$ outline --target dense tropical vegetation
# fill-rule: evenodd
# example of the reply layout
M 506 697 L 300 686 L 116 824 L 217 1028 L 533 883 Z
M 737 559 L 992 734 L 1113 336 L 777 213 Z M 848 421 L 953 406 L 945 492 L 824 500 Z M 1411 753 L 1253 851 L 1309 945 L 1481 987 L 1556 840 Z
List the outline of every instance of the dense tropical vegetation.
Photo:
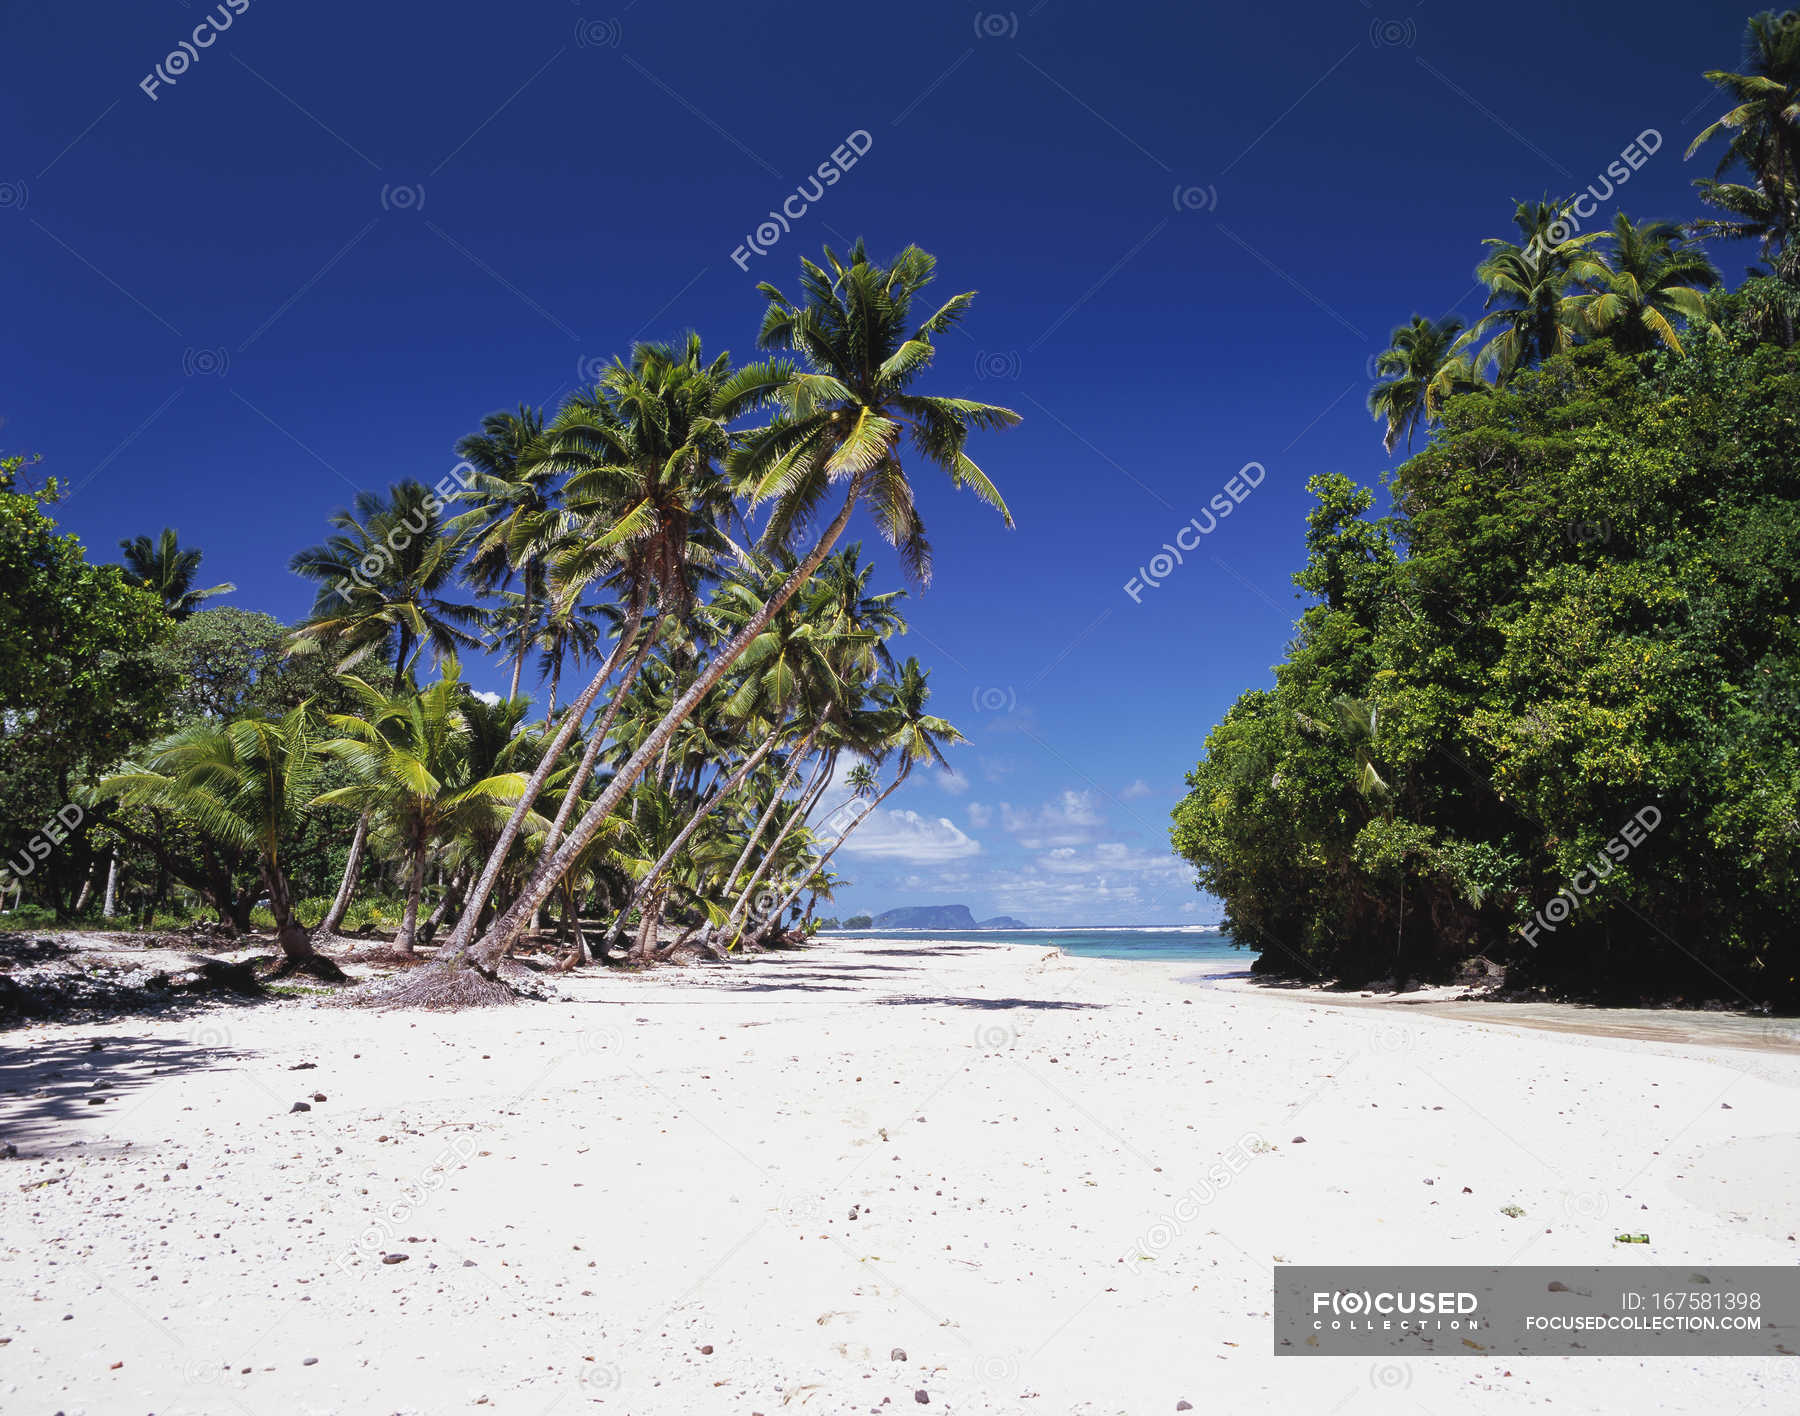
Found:
M 317 598 L 299 625 L 203 602 L 234 587 L 195 588 L 201 555 L 171 531 L 125 543 L 125 567 L 89 566 L 75 538 L 54 534 L 55 483 L 25 491 L 21 458 L 1 464 L 0 743 L 8 841 L 23 841 L 67 803 L 82 819 L 43 861 L 23 852 L 12 863 L 27 908 L 71 918 L 135 909 L 146 924 L 204 909 L 225 929 L 274 932 L 287 969 L 341 978 L 331 954 L 421 962 L 420 945 L 440 945 L 386 1000 L 452 1005 L 511 997 L 500 975 L 521 938 L 560 942 L 563 966 L 734 951 L 806 934 L 841 882 L 829 862 L 869 811 L 961 735 L 929 710 L 928 672 L 889 647 L 906 630 L 900 590 L 877 590 L 858 543 L 840 544 L 854 511 L 866 507 L 916 583 L 930 580 L 930 547 L 910 479 L 928 464 L 1010 517 L 996 489 L 965 449 L 970 432 L 1014 425 L 1009 409 L 921 391 L 940 336 L 964 318 L 973 292 L 926 304 L 936 262 L 914 246 L 884 265 L 857 246 L 803 263 L 798 300 L 764 284 L 763 359 L 737 366 L 699 341 L 636 347 L 548 417 L 531 407 L 490 415 L 457 446 L 458 470 L 430 486 L 405 479 L 332 515 L 327 539 L 292 558 Z M 510 696 L 477 695 L 462 677 L 462 658 L 484 650 L 508 665 Z M 519 691 L 530 673 L 546 688 L 541 706 Z
M 1800 305 L 1800 24 L 1765 14 L 1750 21 L 1745 68 L 1707 74 L 1731 107 L 1694 140 L 1721 157 L 1716 175 L 1695 184 L 1714 215 L 1681 226 L 1615 215 L 1609 229 L 1545 241 L 1566 203 L 1519 203 L 1516 240 L 1491 239 L 1478 270 L 1489 311 L 1472 325 L 1418 317 L 1396 331 L 1369 403 L 1391 450 L 1423 429 L 1429 442 L 1388 477 L 1388 514 L 1375 516 L 1376 494 L 1339 475 L 1315 478 L 1299 587 L 1310 600 L 1272 687 L 1243 694 L 1209 736 L 1172 834 L 1264 971 L 1355 980 L 1448 977 L 1477 954 L 1509 966 L 1509 981 L 1615 996 L 1681 996 L 1791 1005 L 1800 1001 L 1800 713 L 1800 357 L 1793 318 Z M 1763 265 L 1728 292 L 1699 244 L 1753 239 Z

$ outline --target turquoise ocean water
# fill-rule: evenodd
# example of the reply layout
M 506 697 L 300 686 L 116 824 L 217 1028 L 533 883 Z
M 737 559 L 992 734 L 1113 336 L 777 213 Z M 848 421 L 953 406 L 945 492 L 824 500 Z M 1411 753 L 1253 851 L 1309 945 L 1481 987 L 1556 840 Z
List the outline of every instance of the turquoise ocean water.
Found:
M 829 931 L 820 938 L 889 938 L 939 942 L 1012 943 L 1062 949 L 1067 954 L 1126 960 L 1221 961 L 1247 970 L 1256 954 L 1252 950 L 1235 948 L 1228 937 L 1217 925 L 1159 928 L 1130 928 L 1120 927 L 967 931 L 925 930 Z

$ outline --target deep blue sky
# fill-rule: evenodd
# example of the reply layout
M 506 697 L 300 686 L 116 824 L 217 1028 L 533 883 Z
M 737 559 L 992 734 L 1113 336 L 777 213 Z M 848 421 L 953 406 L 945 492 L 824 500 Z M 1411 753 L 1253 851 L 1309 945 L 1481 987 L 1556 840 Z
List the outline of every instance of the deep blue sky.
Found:
M 940 257 L 943 291 L 981 290 L 967 333 L 943 341 L 934 390 L 1009 403 L 1027 422 L 972 449 L 1012 502 L 1018 530 L 923 472 L 916 478 L 938 555 L 934 585 L 911 600 L 908 650 L 932 668 L 937 707 L 968 733 L 956 780 L 910 783 L 847 866 L 841 911 L 957 901 L 1041 923 L 1212 922 L 1218 910 L 1167 855 L 1167 814 L 1211 724 L 1281 656 L 1293 617 L 1308 476 L 1338 470 L 1373 484 L 1387 465 L 1363 404 L 1370 358 L 1410 313 L 1479 310 L 1470 275 L 1484 236 L 1506 234 L 1512 199 L 1583 186 L 1646 128 L 1664 144 L 1614 200 L 1636 216 L 1693 214 L 1685 144 L 1718 109 L 1698 71 L 1735 62 L 1747 9 L 1738 4 L 1509 3 L 1504 14 L 1452 3 L 1225 6 L 1044 3 L 1014 11 L 938 1 L 903 7 L 451 0 L 412 6 L 258 0 L 152 100 L 139 85 L 217 5 L 96 2 L 5 8 L 0 205 L 7 335 L 0 387 L 0 450 L 30 450 L 79 491 L 58 513 L 104 559 L 121 537 L 172 524 L 206 551 L 205 578 L 236 581 L 235 603 L 293 619 L 311 600 L 285 563 L 358 488 L 444 474 L 455 439 L 493 409 L 552 401 L 578 383 L 582 362 L 697 327 L 712 347 L 751 356 L 763 278 L 792 288 L 798 255 L 862 233 L 883 254 L 914 240 Z M 1122 587 L 1248 461 L 1267 478 L 1163 583 L 1134 603 Z M 731 254 L 801 180 L 858 129 L 870 151 L 746 273 Z M 498 670 L 470 665 L 478 685 L 504 687 Z M 1752 252 L 1718 253 L 1733 280 Z

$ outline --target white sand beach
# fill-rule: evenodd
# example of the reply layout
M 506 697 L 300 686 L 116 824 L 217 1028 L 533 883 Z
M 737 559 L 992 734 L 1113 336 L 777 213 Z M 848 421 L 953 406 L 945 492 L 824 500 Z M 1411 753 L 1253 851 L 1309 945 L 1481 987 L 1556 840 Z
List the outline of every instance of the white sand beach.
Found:
M 1197 1412 L 1791 1412 L 1800 1408 L 1800 1367 L 1793 1360 L 1458 1357 L 1394 1363 L 1270 1354 L 1271 1265 L 1276 1262 L 1792 1264 L 1800 1259 L 1800 1056 L 1790 1024 L 1740 1047 L 1594 1037 L 1194 984 L 1195 966 L 1064 958 L 1029 947 L 867 940 L 694 970 L 568 978 L 559 1001 L 458 1015 L 368 1013 L 296 1000 L 167 1019 L 15 1029 L 0 1055 L 0 1215 L 0 1409 L 10 1413 L 448 1412 L 837 1413 L 912 1409 L 1056 1416 Z M 1649 1246 L 1615 1245 L 1623 1230 L 1649 1234 Z

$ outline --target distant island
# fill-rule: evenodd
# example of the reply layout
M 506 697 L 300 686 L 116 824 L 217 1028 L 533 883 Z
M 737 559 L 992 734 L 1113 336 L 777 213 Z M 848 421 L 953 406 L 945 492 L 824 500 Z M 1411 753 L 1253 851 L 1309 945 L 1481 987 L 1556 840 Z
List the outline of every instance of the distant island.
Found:
M 1024 922 L 1007 916 L 999 916 L 981 921 L 976 920 L 966 905 L 954 905 L 905 907 L 889 910 L 873 918 L 871 927 L 879 929 L 983 930 L 990 929 L 1017 929 L 1030 928 Z

